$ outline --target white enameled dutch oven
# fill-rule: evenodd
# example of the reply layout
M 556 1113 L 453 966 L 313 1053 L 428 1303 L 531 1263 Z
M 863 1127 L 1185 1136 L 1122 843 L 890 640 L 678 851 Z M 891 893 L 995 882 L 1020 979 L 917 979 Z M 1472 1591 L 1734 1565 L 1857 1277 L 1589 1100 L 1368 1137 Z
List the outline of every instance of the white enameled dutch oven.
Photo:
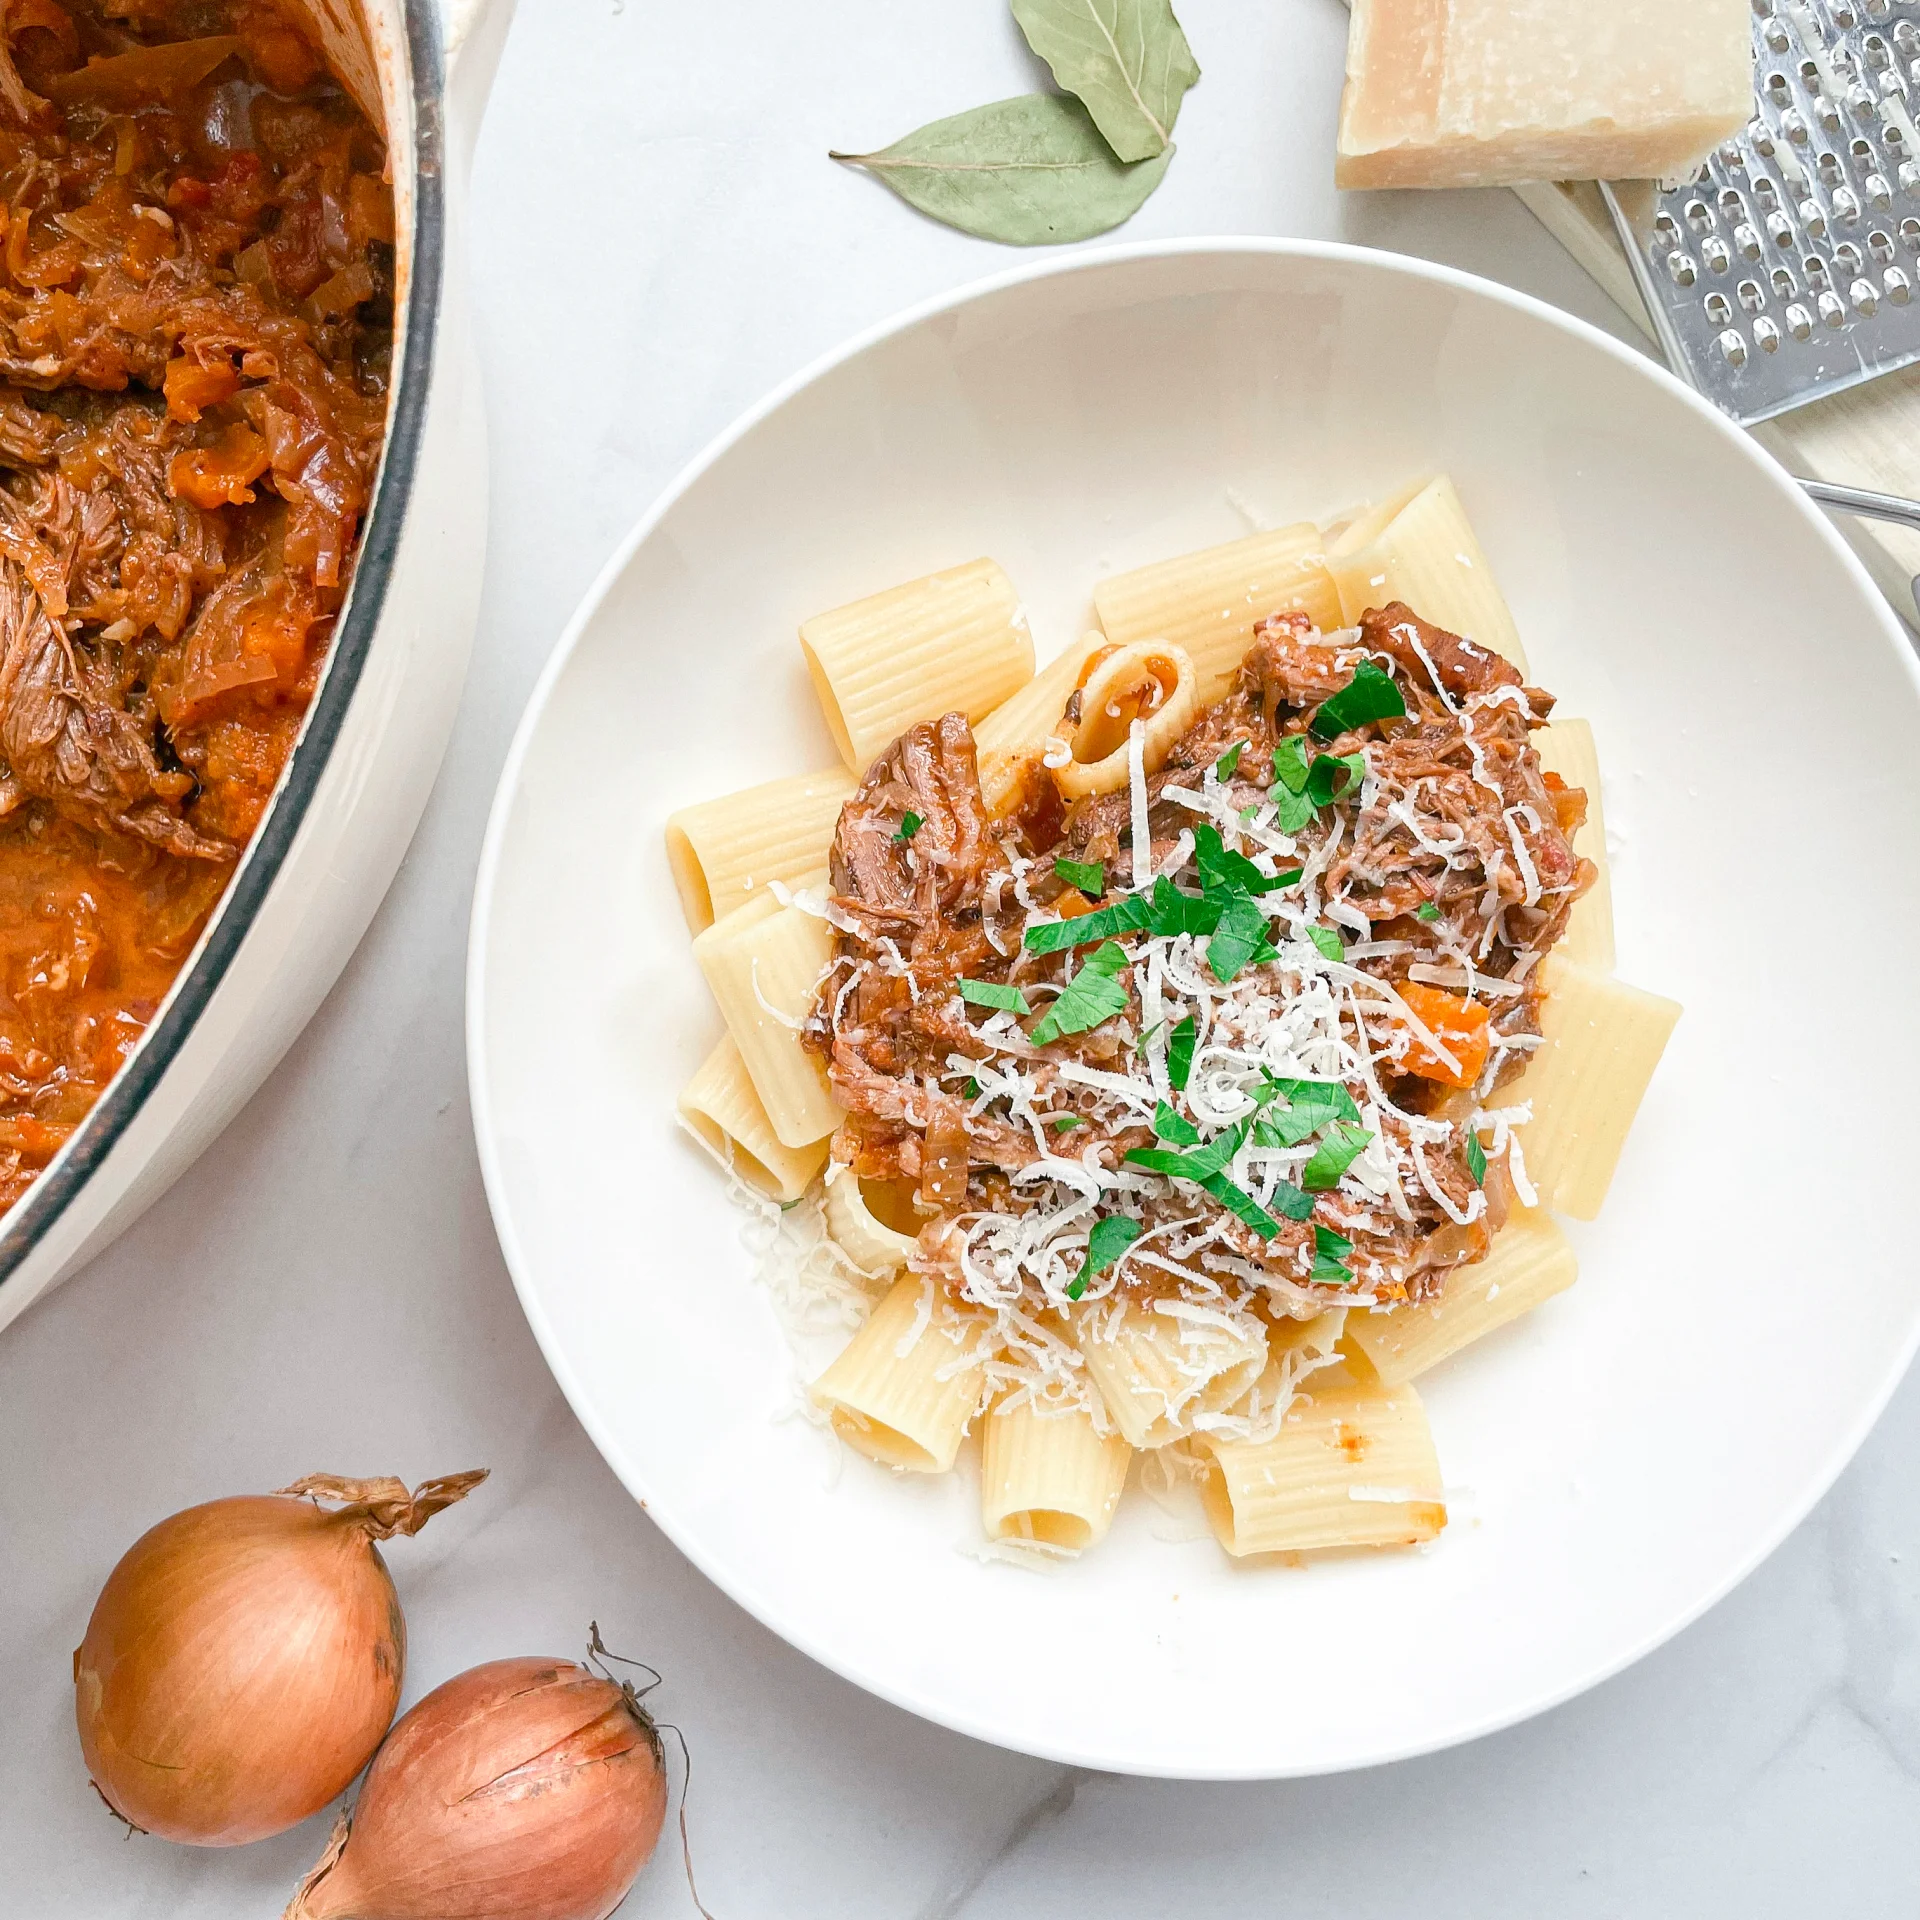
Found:
M 96 1253 L 153 1202 L 228 1123 L 310 1017 L 364 933 L 417 826 L 451 730 L 476 620 L 487 516 L 484 416 L 466 309 L 463 209 L 474 135 L 505 35 L 513 0 L 364 0 L 365 33 L 386 122 L 396 209 L 396 341 L 386 444 L 355 572 L 323 678 L 273 800 L 213 917 L 135 1053 L 25 1198 L 0 1220 L 0 1327 Z M 345 0 L 305 0 L 329 42 L 342 31 Z

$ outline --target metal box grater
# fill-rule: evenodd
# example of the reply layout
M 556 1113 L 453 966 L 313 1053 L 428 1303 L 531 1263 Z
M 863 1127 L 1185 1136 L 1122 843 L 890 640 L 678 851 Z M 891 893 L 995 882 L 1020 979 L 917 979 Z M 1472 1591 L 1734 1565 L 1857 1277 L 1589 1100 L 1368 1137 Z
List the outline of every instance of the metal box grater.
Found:
M 1670 363 L 1737 420 L 1749 424 L 1920 360 L 1920 131 L 1920 0 L 1751 0 L 1756 92 L 1754 116 L 1743 134 L 1722 145 L 1691 183 L 1662 192 L 1649 183 L 1619 183 L 1603 189 Z

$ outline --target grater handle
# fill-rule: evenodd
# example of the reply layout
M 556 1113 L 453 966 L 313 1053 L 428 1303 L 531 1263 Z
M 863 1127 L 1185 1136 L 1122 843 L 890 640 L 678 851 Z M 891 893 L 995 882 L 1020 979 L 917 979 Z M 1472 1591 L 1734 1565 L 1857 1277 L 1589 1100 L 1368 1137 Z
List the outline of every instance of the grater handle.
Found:
M 1815 502 L 1827 508 L 1863 518 L 1893 523 L 1920 532 L 1920 501 L 1800 477 L 1798 483 Z M 1920 576 L 1911 583 L 1917 611 L 1920 611 Z

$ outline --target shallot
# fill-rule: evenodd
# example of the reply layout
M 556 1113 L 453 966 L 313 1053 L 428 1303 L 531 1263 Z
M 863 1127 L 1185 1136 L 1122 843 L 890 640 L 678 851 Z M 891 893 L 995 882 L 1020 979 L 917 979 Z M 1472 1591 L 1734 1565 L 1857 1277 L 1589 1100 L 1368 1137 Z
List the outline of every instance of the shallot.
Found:
M 73 1662 L 82 1753 L 100 1796 L 131 1826 L 186 1844 L 233 1846 L 278 1833 L 311 1815 L 345 1790 L 379 1745 L 399 1704 L 406 1631 L 395 1588 L 374 1541 L 417 1531 L 486 1476 L 480 1470 L 426 1482 L 410 1496 L 401 1480 L 313 1475 L 276 1494 L 215 1500 L 171 1516 L 139 1539 L 108 1576 Z
M 282 1920 L 602 1920 L 616 1908 L 657 1843 L 669 1795 L 660 1732 L 635 1689 L 585 1665 L 545 1657 L 499 1660 L 470 1669 L 434 1690 L 403 1716 L 379 1752 L 349 1817 L 343 1814 L 322 1857 L 298 1889 Z

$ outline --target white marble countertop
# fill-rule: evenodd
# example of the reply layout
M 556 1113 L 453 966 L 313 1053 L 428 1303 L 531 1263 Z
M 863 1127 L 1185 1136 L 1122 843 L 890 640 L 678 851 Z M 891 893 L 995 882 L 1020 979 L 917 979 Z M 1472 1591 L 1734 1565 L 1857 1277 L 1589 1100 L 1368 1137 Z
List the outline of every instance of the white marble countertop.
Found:
M 1367 1774 L 1264 1786 L 1193 1786 L 1081 1774 L 981 1747 L 872 1700 L 776 1641 L 685 1564 L 603 1466 L 541 1364 L 494 1244 L 467 1121 L 461 1027 L 465 914 L 486 808 L 516 714 L 575 601 L 647 502 L 740 408 L 852 331 L 1012 257 L 924 222 L 824 150 L 882 145 L 925 120 L 1037 84 L 1001 0 L 907 7 L 896 0 L 521 0 L 476 165 L 474 270 L 495 462 L 485 607 L 460 727 L 421 834 L 371 935 L 311 1028 L 227 1135 L 128 1236 L 0 1341 L 0 1916 L 225 1920 L 274 1913 L 323 1840 L 326 1819 L 239 1853 L 200 1853 L 123 1835 L 89 1792 L 73 1733 L 68 1659 L 105 1571 L 145 1525 L 186 1504 L 323 1470 L 422 1476 L 486 1463 L 494 1478 L 469 1504 L 390 1553 L 412 1632 L 408 1699 L 472 1662 L 515 1653 L 577 1652 L 589 1617 L 668 1676 L 660 1698 L 698 1758 L 691 1825 L 706 1900 L 718 1916 L 1150 1920 L 1180 1910 L 1341 1915 L 1341 1919 L 1876 1914 L 1920 1911 L 1920 1384 L 1910 1383 L 1833 1495 L 1732 1599 L 1640 1667 L 1557 1712 L 1459 1751 Z M 1338 235 L 1490 274 L 1619 329 L 1607 304 L 1509 195 L 1337 197 L 1329 161 L 1346 15 L 1338 0 L 1181 0 L 1205 78 L 1181 119 L 1179 158 L 1127 236 L 1227 233 Z M 669 1845 L 624 1910 L 637 1918 L 692 1912 Z

